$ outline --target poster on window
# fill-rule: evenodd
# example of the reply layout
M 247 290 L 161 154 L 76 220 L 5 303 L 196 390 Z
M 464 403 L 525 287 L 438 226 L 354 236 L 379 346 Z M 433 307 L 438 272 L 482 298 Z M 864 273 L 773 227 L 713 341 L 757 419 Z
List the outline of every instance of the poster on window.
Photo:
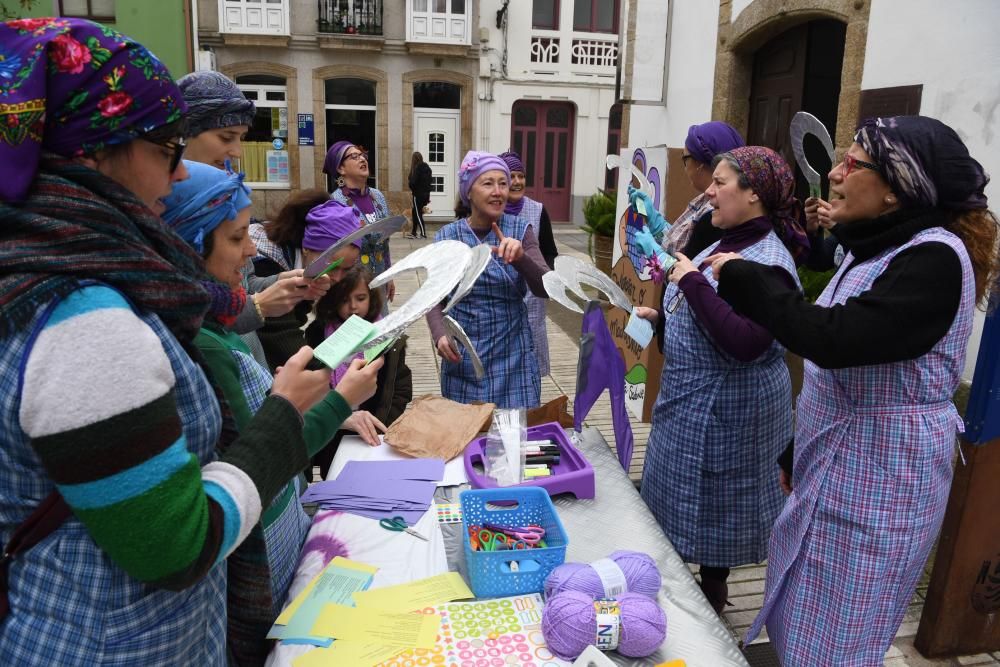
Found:
M 289 182 L 289 154 L 287 150 L 272 150 L 266 152 L 267 178 L 267 183 L 285 183 Z
M 664 211 L 668 151 L 666 146 L 623 149 L 620 154 L 622 167 L 618 171 L 616 214 L 618 225 L 612 252 L 612 278 L 636 306 L 658 307 L 663 287 L 653 282 L 650 272 L 641 253 L 630 249 L 635 247 L 630 241 L 636 232 L 642 228 L 645 220 L 629 207 L 627 188 L 633 177 L 625 165 L 632 164 L 647 178 L 653 189 L 652 198 L 658 210 Z M 657 392 L 663 360 L 655 339 L 644 349 L 624 333 L 630 314 L 614 307 L 608 314 L 609 329 L 625 361 L 626 406 L 637 419 L 649 421 Z
M 274 106 L 271 110 L 271 119 L 272 137 L 288 138 L 288 110 L 284 107 L 280 108 Z

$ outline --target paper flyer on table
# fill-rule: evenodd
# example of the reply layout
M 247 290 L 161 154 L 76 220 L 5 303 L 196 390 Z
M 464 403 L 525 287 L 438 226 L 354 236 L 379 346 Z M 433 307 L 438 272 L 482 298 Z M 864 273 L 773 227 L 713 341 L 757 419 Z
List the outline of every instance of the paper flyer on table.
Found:
M 438 614 L 399 613 L 375 608 L 350 607 L 340 604 L 326 604 L 310 631 L 314 635 L 331 637 L 339 641 L 356 641 L 360 643 L 380 643 L 387 646 L 396 646 L 401 649 L 416 648 L 430 649 L 434 647 L 442 619 Z
M 456 600 L 474 598 L 473 594 L 458 572 L 449 572 L 443 574 L 404 584 L 353 593 L 353 598 L 358 608 L 372 607 L 395 612 L 410 612 Z

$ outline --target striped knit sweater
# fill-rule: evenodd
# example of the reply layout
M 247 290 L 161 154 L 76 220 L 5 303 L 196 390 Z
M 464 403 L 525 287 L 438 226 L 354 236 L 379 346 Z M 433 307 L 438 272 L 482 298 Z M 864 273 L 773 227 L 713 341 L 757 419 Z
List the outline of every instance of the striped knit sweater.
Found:
M 52 310 L 32 345 L 24 367 L 19 420 L 49 476 L 98 546 L 132 577 L 158 587 L 177 591 L 190 585 L 231 552 L 245 538 L 275 494 L 309 462 L 301 435 L 301 417 L 292 405 L 280 397 L 269 397 L 240 437 L 218 460 L 203 466 L 187 448 L 174 393 L 175 376 L 160 340 L 116 289 L 91 285 L 69 295 Z

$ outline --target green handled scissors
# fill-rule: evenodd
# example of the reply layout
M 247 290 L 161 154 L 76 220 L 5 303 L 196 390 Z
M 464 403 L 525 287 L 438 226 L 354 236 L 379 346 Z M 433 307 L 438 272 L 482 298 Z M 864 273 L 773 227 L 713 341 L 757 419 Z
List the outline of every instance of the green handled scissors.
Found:
M 379 520 L 379 525 L 385 529 L 398 532 L 405 532 L 425 541 L 430 541 L 426 537 L 414 530 L 408 527 L 404 518 L 400 516 L 396 516 L 391 519 L 386 518 Z

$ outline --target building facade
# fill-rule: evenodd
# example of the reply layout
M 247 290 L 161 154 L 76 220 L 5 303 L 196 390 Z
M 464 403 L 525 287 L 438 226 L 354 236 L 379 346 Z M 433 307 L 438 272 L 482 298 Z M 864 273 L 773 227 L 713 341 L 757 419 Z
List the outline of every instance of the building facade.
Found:
M 462 152 L 473 148 L 476 78 L 480 64 L 475 32 L 477 6 L 475 0 L 269 0 L 198 0 L 198 47 L 215 55 L 203 59 L 201 67 L 213 67 L 233 78 L 258 107 L 257 119 L 248 135 L 242 166 L 255 190 L 257 214 L 265 217 L 281 205 L 292 190 L 316 187 L 331 189 L 333 183 L 321 171 L 327 148 L 343 138 L 365 147 L 370 155 L 371 185 L 385 192 L 394 212 L 409 210 L 408 172 L 413 151 L 420 151 L 435 173 L 432 205 L 438 215 L 450 216 L 455 198 L 455 175 Z

